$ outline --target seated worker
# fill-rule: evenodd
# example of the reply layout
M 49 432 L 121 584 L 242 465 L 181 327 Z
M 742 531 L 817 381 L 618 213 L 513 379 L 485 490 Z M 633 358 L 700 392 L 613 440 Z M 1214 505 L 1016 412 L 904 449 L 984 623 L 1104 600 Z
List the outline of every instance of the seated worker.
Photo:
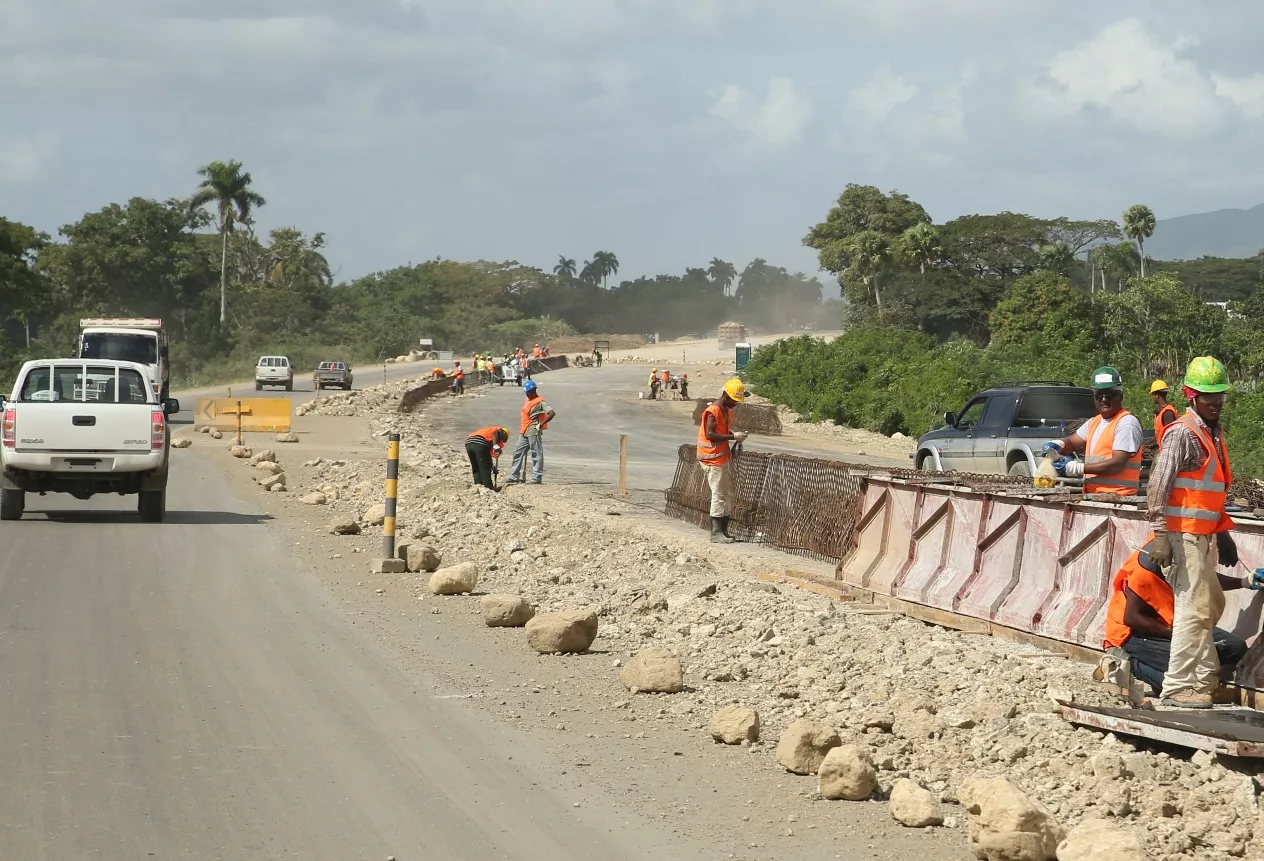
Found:
M 1132 675 L 1150 686 L 1156 696 L 1161 693 L 1164 677 L 1169 664 L 1174 612 L 1174 592 L 1148 553 L 1152 533 L 1143 547 L 1129 556 L 1114 577 L 1105 630 L 1105 647 L 1112 653 L 1129 659 Z M 1213 639 L 1223 678 L 1231 678 L 1232 670 L 1247 652 L 1248 646 L 1241 637 L 1217 627 L 1213 629 Z M 1264 588 L 1264 569 L 1259 569 L 1242 579 L 1217 573 L 1221 588 L 1227 590 Z

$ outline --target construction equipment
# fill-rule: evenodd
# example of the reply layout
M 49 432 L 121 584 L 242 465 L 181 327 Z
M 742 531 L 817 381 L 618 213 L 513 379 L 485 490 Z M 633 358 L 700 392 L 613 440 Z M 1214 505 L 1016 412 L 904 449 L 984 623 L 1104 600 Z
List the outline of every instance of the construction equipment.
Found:
M 719 346 L 720 350 L 733 350 L 738 343 L 747 342 L 747 331 L 745 325 L 739 322 L 729 321 L 719 325 L 717 332 Z

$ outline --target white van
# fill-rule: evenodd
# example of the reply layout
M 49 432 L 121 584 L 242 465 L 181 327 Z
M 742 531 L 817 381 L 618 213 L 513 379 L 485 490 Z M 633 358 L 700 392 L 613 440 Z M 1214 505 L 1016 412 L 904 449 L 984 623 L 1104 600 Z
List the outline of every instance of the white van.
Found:
M 283 386 L 286 391 L 292 391 L 293 383 L 293 371 L 288 357 L 282 356 L 262 356 L 256 366 L 255 379 L 256 391 L 262 390 L 264 386 Z

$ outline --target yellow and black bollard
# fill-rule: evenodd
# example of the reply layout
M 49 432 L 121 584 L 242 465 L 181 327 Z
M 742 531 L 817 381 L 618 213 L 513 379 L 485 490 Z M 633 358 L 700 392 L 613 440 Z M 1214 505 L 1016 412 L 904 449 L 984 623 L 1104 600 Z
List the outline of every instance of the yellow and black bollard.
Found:
M 402 573 L 406 568 L 405 560 L 395 558 L 395 539 L 397 508 L 399 456 L 400 444 L 400 434 L 396 432 L 388 435 L 387 473 L 385 486 L 382 558 L 373 561 L 373 570 L 377 573 Z

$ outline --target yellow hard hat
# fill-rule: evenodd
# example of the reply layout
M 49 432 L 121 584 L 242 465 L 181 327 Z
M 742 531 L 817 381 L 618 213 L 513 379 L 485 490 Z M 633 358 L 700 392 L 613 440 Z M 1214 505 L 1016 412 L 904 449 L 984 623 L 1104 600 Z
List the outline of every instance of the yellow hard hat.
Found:
M 1169 391 L 1169 386 L 1164 380 L 1158 379 L 1152 383 L 1150 390 L 1151 394 L 1161 391 Z
M 658 370 L 658 368 L 657 367 L 653 367 L 652 370 L 652 372 L 657 372 Z
M 742 380 L 735 378 L 725 383 L 723 390 L 731 399 L 737 402 L 743 402 L 749 394 Z
M 509 436 L 508 428 L 502 427 L 498 429 L 499 434 L 503 435 L 507 440 Z

